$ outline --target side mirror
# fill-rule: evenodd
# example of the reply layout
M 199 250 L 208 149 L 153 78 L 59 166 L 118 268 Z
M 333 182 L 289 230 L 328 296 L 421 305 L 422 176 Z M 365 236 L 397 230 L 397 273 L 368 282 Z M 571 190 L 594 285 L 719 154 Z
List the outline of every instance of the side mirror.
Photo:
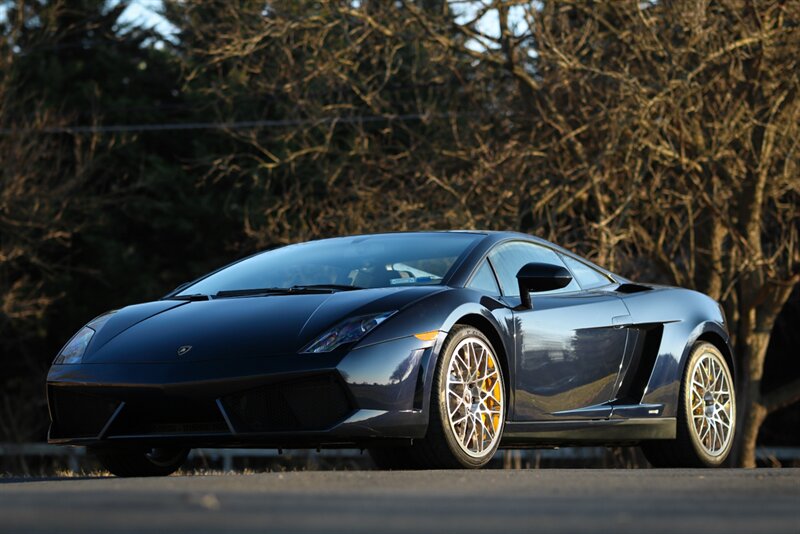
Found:
M 522 307 L 528 309 L 532 308 L 530 293 L 549 291 L 566 287 L 572 281 L 572 277 L 570 273 L 565 267 L 543 263 L 528 263 L 522 267 L 516 275 L 518 282 Z

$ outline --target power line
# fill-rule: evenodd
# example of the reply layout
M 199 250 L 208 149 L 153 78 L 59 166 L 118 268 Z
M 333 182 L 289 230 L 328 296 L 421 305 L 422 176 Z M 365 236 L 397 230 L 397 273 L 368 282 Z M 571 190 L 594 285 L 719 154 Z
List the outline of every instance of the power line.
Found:
M 177 111 L 197 109 L 197 105 L 189 101 L 182 101 L 152 103 L 147 105 L 127 105 L 123 106 L 115 105 L 104 106 L 95 102 L 91 102 L 91 110 L 99 115 L 122 112 L 126 113 L 159 110 Z M 460 88 L 464 84 L 447 82 L 428 82 L 424 83 L 407 83 L 382 86 L 380 90 L 381 94 L 420 90 L 451 90 Z M 249 104 L 280 103 L 281 97 L 287 95 L 285 91 L 273 92 L 266 94 L 251 94 L 247 96 L 238 96 L 235 101 L 236 105 Z M 330 94 L 330 91 L 317 90 L 304 93 L 304 97 L 308 99 L 320 98 Z M 34 116 L 32 113 L 27 116 Z
M 329 124 L 335 123 L 352 124 L 382 122 L 405 122 L 423 120 L 458 118 L 476 115 L 463 113 L 433 113 L 425 114 L 416 113 L 412 114 L 355 116 L 340 116 L 309 119 L 287 119 L 217 122 L 198 122 L 176 123 L 97 125 L 56 126 L 39 128 L 6 128 L 0 129 L 0 135 L 6 135 L 26 133 L 60 134 L 65 133 L 71 134 L 94 133 L 122 133 L 164 131 L 197 130 L 240 130 L 310 125 Z

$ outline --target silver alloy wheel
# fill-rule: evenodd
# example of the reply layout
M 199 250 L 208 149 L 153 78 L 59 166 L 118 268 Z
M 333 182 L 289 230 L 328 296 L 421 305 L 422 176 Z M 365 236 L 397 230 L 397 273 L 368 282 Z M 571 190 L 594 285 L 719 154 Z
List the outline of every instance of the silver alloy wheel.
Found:
M 456 346 L 448 366 L 446 387 L 447 391 L 447 408 L 449 424 L 455 438 L 464 452 L 472 457 L 481 458 L 494 449 L 500 437 L 502 430 L 504 410 L 504 395 L 501 373 L 496 357 L 490 347 L 480 338 L 471 336 L 464 339 Z
M 733 434 L 735 423 L 735 401 L 730 374 L 726 364 L 719 354 L 707 350 L 698 358 L 690 375 L 691 384 L 689 398 L 689 404 L 692 421 L 691 427 L 699 443 L 709 456 L 718 457 L 728 450 Z

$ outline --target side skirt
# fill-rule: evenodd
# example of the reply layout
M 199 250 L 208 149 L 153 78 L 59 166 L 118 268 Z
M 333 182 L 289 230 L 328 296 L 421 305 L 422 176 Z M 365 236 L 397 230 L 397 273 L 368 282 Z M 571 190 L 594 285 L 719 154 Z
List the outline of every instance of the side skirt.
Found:
M 581 445 L 606 445 L 634 443 L 644 440 L 661 440 L 676 439 L 676 418 L 631 418 L 629 419 L 607 419 L 572 421 L 512 422 L 506 423 L 500 446 L 509 448 L 522 447 Z

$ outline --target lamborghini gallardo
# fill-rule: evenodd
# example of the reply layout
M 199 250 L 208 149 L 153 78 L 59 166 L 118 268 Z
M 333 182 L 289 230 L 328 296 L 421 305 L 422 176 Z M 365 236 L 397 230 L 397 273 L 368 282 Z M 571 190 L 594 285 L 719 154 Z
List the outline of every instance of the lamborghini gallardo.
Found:
M 177 288 L 162 298 L 104 313 L 83 326 L 58 353 L 47 377 L 51 443 L 87 446 L 108 470 L 120 476 L 164 476 L 180 468 L 192 447 L 323 448 L 365 448 L 381 469 L 474 468 L 486 465 L 498 449 L 593 445 L 640 445 L 653 466 L 718 466 L 726 462 L 735 432 L 734 358 L 723 312 L 716 301 L 692 290 L 630 281 L 543 239 L 511 232 L 458 231 L 380 234 L 333 238 L 285 246 L 250 256 Z

